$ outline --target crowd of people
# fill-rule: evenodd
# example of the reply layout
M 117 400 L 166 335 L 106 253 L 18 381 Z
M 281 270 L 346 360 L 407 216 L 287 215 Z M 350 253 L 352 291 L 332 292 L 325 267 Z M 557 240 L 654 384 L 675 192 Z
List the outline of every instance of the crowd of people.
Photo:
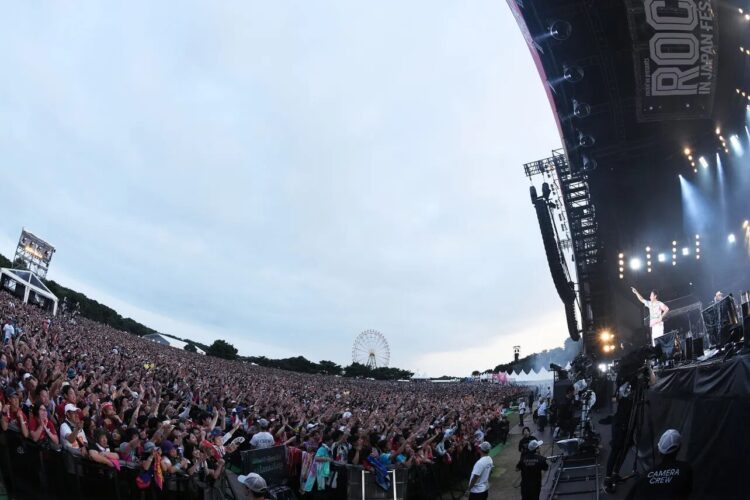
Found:
M 210 487 L 242 450 L 286 445 L 289 468 L 303 494 L 336 489 L 337 476 L 331 463 L 360 465 L 377 472 L 385 467 L 419 467 L 434 463 L 450 463 L 453 457 L 468 450 L 480 458 L 484 441 L 495 444 L 508 438 L 508 422 L 502 415 L 502 406 L 528 389 L 507 385 L 476 383 L 384 382 L 288 372 L 205 356 L 154 343 L 78 316 L 64 315 L 53 317 L 35 306 L 25 305 L 5 292 L 0 292 L 0 309 L 4 343 L 0 359 L 0 428 L 47 449 L 66 451 L 109 468 L 131 467 L 139 470 L 138 485 L 145 489 L 159 484 L 163 475 L 191 476 Z

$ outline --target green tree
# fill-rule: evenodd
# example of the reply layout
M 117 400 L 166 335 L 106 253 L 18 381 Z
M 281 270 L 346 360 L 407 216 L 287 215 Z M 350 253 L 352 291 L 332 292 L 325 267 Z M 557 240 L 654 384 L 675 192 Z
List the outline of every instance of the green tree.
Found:
M 342 371 L 342 367 L 334 362 L 325 360 L 321 360 L 319 364 L 321 372 L 325 374 L 332 375 L 340 375 Z
M 187 343 L 184 348 L 184 350 L 190 352 L 197 353 L 197 349 L 194 344 L 188 343 Z
M 213 342 L 213 344 L 207 348 L 206 354 L 212 356 L 224 359 L 233 360 L 237 357 L 237 349 L 231 344 L 222 339 L 218 339 Z
M 480 375 L 481 374 L 479 370 L 474 370 L 471 374 L 472 376 L 476 376 L 475 377 Z

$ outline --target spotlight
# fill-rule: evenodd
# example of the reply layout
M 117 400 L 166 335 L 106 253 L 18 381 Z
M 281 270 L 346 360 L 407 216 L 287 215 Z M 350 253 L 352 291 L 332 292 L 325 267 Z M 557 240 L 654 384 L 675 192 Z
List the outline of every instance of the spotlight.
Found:
M 590 147 L 594 145 L 595 141 L 594 137 L 590 135 L 583 133 L 582 131 L 578 131 L 577 139 L 578 139 L 579 146 L 584 147 Z
M 562 41 L 567 40 L 570 36 L 572 32 L 572 27 L 570 23 L 566 21 L 560 20 L 553 20 L 549 25 L 547 29 L 551 37 L 557 40 Z
M 590 105 L 586 103 L 577 101 L 576 99 L 573 99 L 573 114 L 578 118 L 584 118 L 589 116 L 591 111 Z
M 591 156 L 583 154 L 582 156 L 583 172 L 590 172 L 596 169 L 598 165 L 598 161 Z
M 693 157 L 692 155 L 688 155 L 688 160 L 692 162 L 693 161 Z
M 696 250 L 696 254 L 699 254 L 700 252 L 700 247 L 697 247 Z
M 720 127 L 716 127 L 715 131 L 716 135 L 720 135 L 721 131 Z
M 618 257 L 621 259 L 624 258 L 624 254 L 623 253 L 619 253 Z
M 750 14 L 745 14 L 744 16 L 745 20 L 750 21 Z
M 598 365 L 598 369 L 602 372 L 605 373 L 607 370 L 607 366 L 605 363 L 601 363 Z
M 735 153 L 741 154 L 742 152 L 742 148 L 738 135 L 734 134 L 735 135 L 730 136 L 730 143 Z
M 619 279 L 623 280 L 622 279 L 624 278 L 624 275 L 623 274 L 619 274 Z
M 672 244 L 674 246 L 678 243 L 675 241 L 673 241 Z
M 608 331 L 606 330 L 600 333 L 600 338 L 602 341 L 606 341 L 613 337 L 613 335 Z
M 674 266 L 676 266 L 676 261 L 673 261 L 672 264 Z
M 696 256 L 696 260 L 700 260 L 700 256 L 698 253 Z
M 642 261 L 638 258 L 632 258 L 631 260 L 630 258 L 629 266 L 631 270 L 639 270 L 642 266 Z
M 699 159 L 699 161 L 700 165 L 704 168 L 708 168 L 708 163 L 705 157 L 701 156 Z
M 687 247 L 683 247 L 682 250 L 682 255 L 685 256 L 689 255 L 689 248 Z
M 667 254 L 661 253 L 659 254 L 658 255 L 658 261 L 663 263 L 664 262 L 667 260 L 666 255 Z
M 651 247 L 649 246 L 647 246 L 646 249 L 647 252 L 650 252 L 651 251 Z
M 696 234 L 695 237 L 696 240 L 700 239 L 700 235 L 698 234 Z
M 736 237 L 734 233 L 730 233 L 727 238 L 727 239 L 730 244 L 734 244 L 736 241 Z
M 690 155 L 691 153 L 691 152 L 690 148 L 685 148 L 684 150 L 684 154 L 686 155 Z
M 575 83 L 581 81 L 584 75 L 584 70 L 579 66 L 575 65 L 567 66 L 567 64 L 564 68 L 563 75 L 564 80 L 570 83 Z
M 750 222 L 749 220 L 745 220 L 742 227 L 746 229 L 750 226 Z

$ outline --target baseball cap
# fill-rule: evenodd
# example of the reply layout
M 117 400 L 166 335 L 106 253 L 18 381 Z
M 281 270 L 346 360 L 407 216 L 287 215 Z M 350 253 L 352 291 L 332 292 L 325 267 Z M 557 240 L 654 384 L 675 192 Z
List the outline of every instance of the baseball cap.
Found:
M 76 376 L 76 372 L 74 368 L 69 368 L 67 371 L 67 375 L 68 379 L 74 379 Z
M 33 378 L 33 375 L 29 372 L 28 372 L 23 375 L 23 381 L 25 381 L 29 379 L 29 378 Z
M 533 451 L 542 446 L 543 445 L 543 441 L 539 440 L 533 440 L 528 443 L 527 448 L 528 446 L 529 451 Z
M 173 449 L 174 449 L 174 445 L 171 441 L 167 440 L 163 440 L 161 444 L 161 448 L 162 452 L 167 453 Z
M 17 394 L 16 390 L 12 387 L 8 386 L 10 387 L 6 388 L 5 393 L 6 398 L 9 398 L 17 395 Z
M 153 451 L 155 448 L 156 447 L 154 443 L 150 441 L 147 441 L 144 445 L 144 451 L 145 453 L 149 453 Z
M 258 493 L 265 493 L 268 487 L 265 479 L 256 473 L 251 473 L 247 475 L 242 475 L 238 476 L 238 481 L 244 485 L 248 488 L 253 492 Z
M 677 430 L 673 429 L 669 429 L 664 432 L 659 440 L 658 445 L 659 452 L 663 454 L 668 454 L 672 453 L 676 451 L 680 448 L 681 444 L 681 435 Z
M 481 443 L 479 447 L 483 452 L 489 452 L 491 449 L 491 445 L 489 442 L 485 441 Z
M 78 407 L 75 405 L 71 403 L 69 403 L 65 405 L 64 410 L 65 413 L 72 412 L 76 412 L 78 411 Z
M 263 429 L 264 429 L 268 428 L 269 424 L 269 421 L 265 419 L 261 418 L 258 422 L 258 425 Z
M 348 419 L 352 417 L 352 413 L 349 411 L 345 411 L 342 416 L 344 419 Z

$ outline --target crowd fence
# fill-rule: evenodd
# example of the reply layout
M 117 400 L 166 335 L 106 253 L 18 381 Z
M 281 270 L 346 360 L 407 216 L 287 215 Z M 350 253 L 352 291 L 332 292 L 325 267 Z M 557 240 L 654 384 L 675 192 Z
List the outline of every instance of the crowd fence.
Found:
M 123 463 L 119 471 L 67 451 L 43 448 L 12 431 L 0 433 L 0 471 L 5 488 L 10 498 L 19 499 L 82 500 L 105 498 L 119 500 L 133 499 L 140 500 L 205 500 L 242 497 L 229 484 L 230 479 L 224 474 L 210 484 L 192 476 L 165 474 L 163 489 L 156 488 L 155 481 L 146 489 L 139 488 L 135 481 L 141 469 L 136 465 Z M 398 500 L 415 500 L 458 499 L 465 490 L 476 455 L 467 449 L 454 455 L 450 463 L 441 460 L 431 463 L 397 469 Z M 338 473 L 337 487 L 322 495 L 310 495 L 314 499 L 336 500 L 361 499 L 362 467 L 335 463 L 333 470 Z M 299 493 L 299 468 L 286 474 L 283 481 L 295 498 L 308 498 Z M 368 487 L 366 498 L 393 498 L 393 494 Z M 239 457 L 234 457 L 228 467 L 237 472 L 244 472 Z

